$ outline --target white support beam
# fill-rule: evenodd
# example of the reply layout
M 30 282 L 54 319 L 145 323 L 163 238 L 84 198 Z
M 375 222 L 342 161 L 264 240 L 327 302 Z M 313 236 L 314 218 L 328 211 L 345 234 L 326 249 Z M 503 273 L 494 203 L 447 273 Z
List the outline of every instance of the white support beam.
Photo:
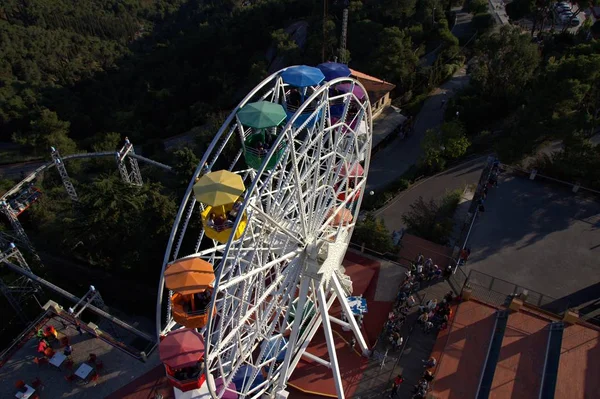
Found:
M 317 356 L 305 351 L 305 352 L 302 353 L 302 356 L 307 358 L 308 359 L 316 362 L 328 368 L 331 368 L 331 363 L 324 360 Z
M 334 323 L 348 329 L 352 329 L 351 328 L 350 324 L 339 319 L 330 315 L 330 321 Z
M 326 341 L 329 354 L 336 392 L 339 399 L 344 399 L 345 397 L 339 367 L 333 334 L 330 323 L 330 318 L 328 313 L 326 297 L 322 286 L 319 286 L 317 292 L 319 309 L 322 317 L 322 324 Z
M 361 350 L 364 356 L 368 357 L 370 354 L 370 352 L 354 316 L 347 301 L 347 298 L 336 273 L 332 274 L 333 287 L 342 306 L 342 310 L 346 315 L 346 316 L 349 321 L 349 326 L 353 332 Z
M 303 276 L 299 292 L 298 300 L 296 307 L 291 334 L 288 340 L 287 348 L 284 360 L 280 370 L 280 377 L 278 383 L 278 390 L 282 390 L 286 388 L 287 378 L 288 372 L 294 351 L 290 350 L 296 346 L 300 330 L 304 320 L 303 321 L 304 310 L 311 280 Z

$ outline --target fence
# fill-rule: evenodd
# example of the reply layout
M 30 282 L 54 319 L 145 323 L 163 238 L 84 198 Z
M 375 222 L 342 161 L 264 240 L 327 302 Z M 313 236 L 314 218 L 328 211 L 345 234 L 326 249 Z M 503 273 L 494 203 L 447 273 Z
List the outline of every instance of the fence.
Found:
M 526 303 L 544 310 L 561 316 L 569 307 L 569 301 L 565 299 L 557 299 L 530 289 L 487 274 L 474 270 L 470 270 L 466 284 L 472 291 L 472 295 L 476 298 L 485 302 L 498 306 L 507 305 L 512 297 L 518 296 Z
M 507 165 L 503 164 L 503 167 L 509 169 L 514 173 L 518 173 L 524 175 L 529 175 L 531 180 L 531 174 L 535 178 L 542 178 L 551 182 L 556 183 L 562 184 L 571 187 L 573 192 L 576 192 L 580 190 L 583 190 L 596 195 L 600 195 L 600 191 L 596 190 L 586 187 L 582 186 L 578 183 L 573 183 L 558 179 L 548 176 L 537 173 L 537 169 L 528 170 L 515 166 L 511 165 Z

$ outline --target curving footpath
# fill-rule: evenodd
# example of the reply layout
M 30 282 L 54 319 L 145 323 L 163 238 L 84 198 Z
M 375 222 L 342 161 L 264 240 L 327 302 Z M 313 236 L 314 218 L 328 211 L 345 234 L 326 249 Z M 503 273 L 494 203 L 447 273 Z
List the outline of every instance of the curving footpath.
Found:
M 421 143 L 427 130 L 437 128 L 443 123 L 444 115 L 444 102 L 453 97 L 469 83 L 469 79 L 465 66 L 455 73 L 453 77 L 439 88 L 435 89 L 425 102 L 415 121 L 414 133 L 403 140 L 395 140 L 375 154 L 370 164 L 366 189 L 375 190 L 382 187 L 398 178 L 412 166 L 417 163 L 422 153 Z

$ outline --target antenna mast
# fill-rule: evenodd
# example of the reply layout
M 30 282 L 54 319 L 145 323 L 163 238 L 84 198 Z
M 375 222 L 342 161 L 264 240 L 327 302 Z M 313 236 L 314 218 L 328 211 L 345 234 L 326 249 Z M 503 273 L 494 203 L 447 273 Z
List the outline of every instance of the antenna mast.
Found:
M 348 18 L 348 12 L 349 14 L 348 5 L 348 1 L 345 1 L 343 12 L 342 30 L 341 37 L 341 43 L 339 53 L 340 58 L 340 62 L 346 65 L 348 61 L 346 55 L 347 30 Z

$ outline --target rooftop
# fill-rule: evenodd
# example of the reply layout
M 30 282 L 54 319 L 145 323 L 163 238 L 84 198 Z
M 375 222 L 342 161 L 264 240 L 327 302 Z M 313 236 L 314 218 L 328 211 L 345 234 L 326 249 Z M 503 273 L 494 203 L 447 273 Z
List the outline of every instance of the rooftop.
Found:
M 8 360 L 0 366 L 0 398 L 13 398 L 16 392 L 15 382 L 21 380 L 30 385 L 37 376 L 44 384 L 43 390 L 40 397 L 56 399 L 62 398 L 77 399 L 104 398 L 119 388 L 159 365 L 158 355 L 156 350 L 145 363 L 134 358 L 120 349 L 86 332 L 81 336 L 73 325 L 58 316 L 48 316 L 26 334 Z M 37 330 L 49 325 L 54 326 L 58 332 L 59 338 L 67 336 L 73 349 L 72 356 L 74 365 L 68 370 L 64 362 L 59 369 L 49 364 L 39 366 L 34 363 L 33 359 L 40 356 L 37 351 L 38 339 L 34 336 Z M 65 381 L 65 377 L 77 371 L 80 366 L 87 361 L 90 353 L 97 354 L 97 361 L 102 361 L 104 370 L 98 370 L 99 377 L 98 381 L 87 383 L 78 378 L 72 382 Z M 62 353 L 63 349 L 58 341 L 53 341 L 51 344 L 56 353 Z
M 485 212 L 480 214 L 475 223 L 468 244 L 472 251 L 465 272 L 476 270 L 545 294 L 555 298 L 568 297 L 571 308 L 590 300 L 590 295 L 580 295 L 585 288 L 599 281 L 598 257 L 600 253 L 600 202 L 582 194 L 575 194 L 565 187 L 554 184 L 547 184 L 539 178 L 533 181 L 525 177 L 507 173 L 500 176 L 498 188 L 490 188 L 485 204 Z
M 396 86 L 393 84 L 372 76 L 363 73 L 352 69 L 350 69 L 351 75 L 359 80 L 363 85 L 367 91 L 371 104 L 375 103 L 385 96 L 385 95 L 393 90 Z
M 448 333 L 440 332 L 433 354 L 438 360 L 432 394 L 438 399 L 475 397 L 493 331 L 496 308 L 484 304 L 477 301 L 468 301 L 460 304 Z M 507 328 L 504 334 L 489 398 L 533 398 L 539 395 L 541 384 L 549 333 L 549 324 L 558 319 L 532 308 L 524 307 L 518 312 L 514 312 L 509 315 Z M 600 384 L 596 371 L 600 365 L 600 332 L 596 327 L 583 323 L 579 325 L 568 325 L 563 333 L 555 398 L 581 399 L 595 397 L 600 397 Z

